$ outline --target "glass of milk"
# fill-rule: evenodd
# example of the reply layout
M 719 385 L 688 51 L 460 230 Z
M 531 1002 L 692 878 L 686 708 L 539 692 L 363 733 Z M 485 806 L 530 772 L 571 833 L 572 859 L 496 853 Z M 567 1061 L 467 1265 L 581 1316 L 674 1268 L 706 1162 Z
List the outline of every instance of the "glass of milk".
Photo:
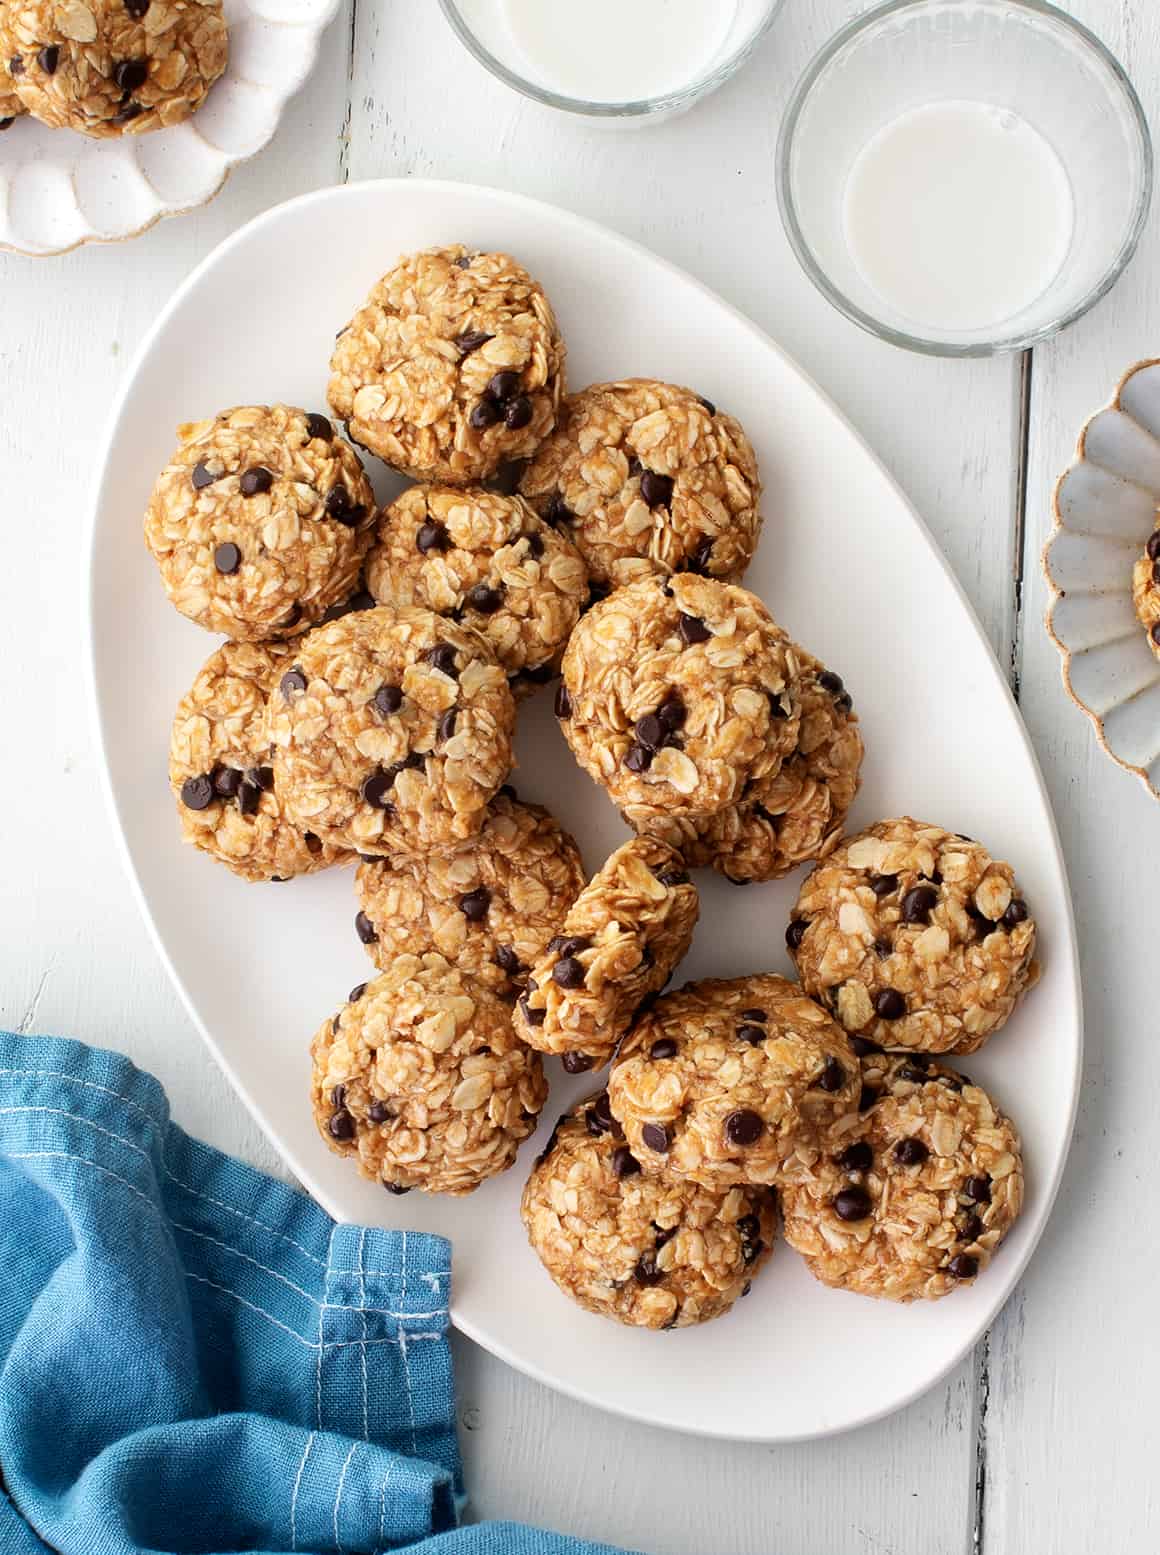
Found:
M 1132 255 L 1147 215 L 1152 185 L 1152 147 L 1139 100 L 1119 64 L 1093 34 L 1044 0 L 891 0 L 844 27 L 809 66 L 785 113 L 778 149 L 778 197 L 788 237 L 811 279 L 849 318 L 893 343 L 929 353 L 966 356 L 1024 349 L 1075 320 L 1111 287 Z
M 784 0 L 440 0 L 443 10 L 454 31 L 483 65 L 511 87 L 547 105 L 613 123 L 649 123 L 682 111 L 728 79 L 745 61 L 780 9 Z

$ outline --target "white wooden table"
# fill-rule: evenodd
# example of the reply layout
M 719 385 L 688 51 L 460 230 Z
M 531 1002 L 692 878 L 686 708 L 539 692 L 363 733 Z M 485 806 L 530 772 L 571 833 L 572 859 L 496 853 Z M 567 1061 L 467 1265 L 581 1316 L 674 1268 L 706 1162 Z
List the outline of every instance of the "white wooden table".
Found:
M 166 222 L 132 243 L 38 262 L 0 254 L 0 474 L 5 542 L 0 570 L 0 1023 L 121 1047 L 164 1080 L 180 1121 L 202 1137 L 274 1171 L 279 1164 L 204 1051 L 155 957 L 123 876 L 99 792 L 82 669 L 82 533 L 103 423 L 128 355 L 171 290 L 218 241 L 272 202 L 339 180 L 423 174 L 502 185 L 573 207 L 642 241 L 701 277 L 778 338 L 840 403 L 891 467 L 941 541 L 1017 690 L 1050 787 L 1070 866 L 1085 976 L 1088 1053 L 1079 1123 L 1062 1194 L 1037 1259 L 993 1330 L 948 1381 L 896 1418 L 828 1443 L 779 1449 L 706 1443 L 629 1425 L 548 1393 L 465 1341 L 457 1343 L 464 1450 L 475 1514 L 525 1519 L 661 1554 L 1056 1555 L 1153 1550 L 1160 1541 L 1154 1448 L 1160 1365 L 1154 1318 L 1160 1258 L 1154 1220 L 1160 1094 L 1154 1046 L 1157 909 L 1153 878 L 1160 813 L 1134 780 L 1111 765 L 1062 691 L 1056 655 L 1041 626 L 1045 590 L 1038 562 L 1055 474 L 1067 463 L 1077 428 L 1128 364 L 1160 346 L 1158 209 L 1135 263 L 1109 299 L 1061 339 L 1022 358 L 951 364 L 898 353 L 847 324 L 815 293 L 792 260 L 777 217 L 772 167 L 780 108 L 806 59 L 857 6 L 850 0 L 793 0 L 742 76 L 683 119 L 630 135 L 600 131 L 537 108 L 492 82 L 453 41 L 432 0 L 357 0 L 330 29 L 315 76 L 289 111 L 275 143 L 202 212 Z M 1073 0 L 1067 8 L 1101 34 L 1125 64 L 1160 131 L 1160 13 L 1150 0 Z

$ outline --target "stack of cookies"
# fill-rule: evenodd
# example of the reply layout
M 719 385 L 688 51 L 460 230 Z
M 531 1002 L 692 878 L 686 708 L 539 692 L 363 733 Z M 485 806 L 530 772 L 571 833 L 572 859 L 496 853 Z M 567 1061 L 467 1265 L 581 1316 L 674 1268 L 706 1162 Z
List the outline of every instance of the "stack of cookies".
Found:
M 453 246 L 400 259 L 336 338 L 325 415 L 284 405 L 242 406 L 187 426 L 150 499 L 144 531 L 170 599 L 191 621 L 226 636 L 177 708 L 169 771 L 184 838 L 249 881 L 281 880 L 357 859 L 355 932 L 377 969 L 315 1033 L 311 1101 L 322 1138 L 391 1192 L 467 1193 L 511 1165 L 548 1099 L 543 1054 L 574 1074 L 613 1065 L 607 1086 L 561 1119 L 523 1194 L 530 1239 L 556 1283 L 589 1309 L 654 1329 L 698 1323 L 728 1310 L 770 1255 L 780 1194 L 789 1238 L 825 1282 L 902 1299 L 943 1294 L 981 1269 L 1020 1207 L 1019 1141 L 987 1096 L 927 1055 L 970 1051 L 998 1028 L 1034 975 L 1035 926 L 1008 870 L 968 840 L 902 818 L 839 846 L 864 756 L 858 720 L 843 680 L 792 639 L 740 580 L 758 542 L 760 485 L 755 454 L 738 422 L 689 389 L 638 378 L 565 394 L 563 341 L 544 289 L 511 257 Z M 690 869 L 711 867 L 739 883 L 772 880 L 813 861 L 787 936 L 802 986 L 769 974 L 663 992 L 691 943 L 700 905 Z M 576 844 L 544 808 L 520 801 L 508 784 L 518 707 L 552 680 L 562 736 L 635 833 L 587 881 Z M 381 511 L 358 449 L 416 482 Z

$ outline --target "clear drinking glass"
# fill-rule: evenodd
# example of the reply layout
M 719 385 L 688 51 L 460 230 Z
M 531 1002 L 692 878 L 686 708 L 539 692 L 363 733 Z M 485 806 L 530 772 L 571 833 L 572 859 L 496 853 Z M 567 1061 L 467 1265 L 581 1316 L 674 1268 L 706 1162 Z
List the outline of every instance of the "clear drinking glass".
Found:
M 617 101 L 589 100 L 564 94 L 534 78 L 509 32 L 501 0 L 439 0 L 445 16 L 464 45 L 487 70 L 523 95 L 548 106 L 601 121 L 625 124 L 653 123 L 683 111 L 727 81 L 743 64 L 782 8 L 783 0 L 737 0 L 736 10 L 721 44 L 695 75 L 675 89 L 658 95 Z M 583 5 L 583 0 L 541 0 L 546 7 L 556 3 Z
M 1152 150 L 1146 120 L 1135 92 L 1117 61 L 1093 34 L 1044 0 L 892 0 L 847 24 L 815 58 L 798 84 L 785 114 L 777 154 L 777 194 L 787 235 L 809 277 L 830 301 L 857 324 L 895 344 L 936 355 L 979 356 L 1021 349 L 1043 340 L 1084 313 L 1115 283 L 1135 249 L 1149 208 L 1153 175 Z M 851 166 L 876 133 L 911 109 L 954 100 L 971 100 L 1013 113 L 1035 129 L 1057 154 L 1072 188 L 1075 230 L 1060 270 L 1044 292 L 996 328 L 922 332 L 868 285 L 851 254 L 844 229 L 844 196 Z

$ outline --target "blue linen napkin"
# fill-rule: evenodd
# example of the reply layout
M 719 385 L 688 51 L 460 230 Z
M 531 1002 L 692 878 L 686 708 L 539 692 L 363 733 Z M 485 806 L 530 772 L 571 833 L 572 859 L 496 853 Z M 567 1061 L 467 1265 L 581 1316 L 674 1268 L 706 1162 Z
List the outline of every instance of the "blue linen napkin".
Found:
M 229 1555 L 233 1552 L 371 1554 L 400 1549 L 431 1555 L 598 1555 L 599 1547 L 513 1524 L 457 1525 L 463 1500 L 448 1333 L 450 1245 L 440 1237 L 337 1224 L 304 1195 L 190 1138 L 172 1122 L 162 1087 L 123 1056 L 71 1041 L 0 1034 L 0 1550 L 5 1555 Z

